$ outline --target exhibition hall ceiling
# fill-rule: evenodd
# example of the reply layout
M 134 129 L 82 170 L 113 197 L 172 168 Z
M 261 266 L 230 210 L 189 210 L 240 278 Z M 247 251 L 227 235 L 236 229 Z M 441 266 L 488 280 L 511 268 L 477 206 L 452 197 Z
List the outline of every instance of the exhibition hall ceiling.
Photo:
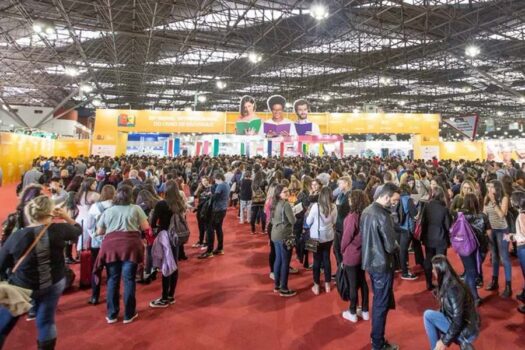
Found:
M 298 98 L 307 98 L 311 103 L 313 111 L 348 112 L 374 104 L 385 111 L 436 112 L 449 116 L 478 112 L 482 118 L 492 118 L 506 123 L 509 119 L 522 118 L 525 111 L 525 0 L 376 0 L 320 1 L 282 0 L 276 1 L 148 0 L 0 0 L 0 103 L 7 105 L 56 106 L 65 101 L 67 106 L 95 104 L 107 108 L 160 109 L 183 109 L 197 106 L 197 110 L 237 110 L 240 97 L 246 94 L 254 96 L 260 110 L 266 109 L 266 98 L 273 94 L 282 94 L 291 102 Z

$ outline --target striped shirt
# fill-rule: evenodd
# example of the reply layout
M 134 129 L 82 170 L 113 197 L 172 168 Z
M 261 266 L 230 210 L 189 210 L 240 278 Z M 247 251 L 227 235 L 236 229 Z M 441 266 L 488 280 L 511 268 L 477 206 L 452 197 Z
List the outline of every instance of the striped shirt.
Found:
M 501 218 L 498 214 L 496 209 L 496 205 L 491 202 L 489 202 L 485 207 L 484 211 L 487 216 L 488 216 L 490 224 L 493 229 L 504 229 L 508 228 L 508 225 L 505 217 Z

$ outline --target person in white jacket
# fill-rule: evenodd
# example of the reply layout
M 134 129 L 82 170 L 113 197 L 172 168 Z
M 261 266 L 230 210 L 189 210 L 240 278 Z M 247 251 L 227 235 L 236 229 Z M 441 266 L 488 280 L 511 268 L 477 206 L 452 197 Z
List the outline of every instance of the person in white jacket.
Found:
M 329 187 L 323 187 L 320 192 L 318 202 L 313 204 L 310 209 L 305 223 L 310 227 L 310 238 L 319 242 L 317 248 L 317 252 L 313 252 L 313 273 L 314 285 L 311 289 L 315 295 L 319 295 L 320 291 L 320 271 L 322 262 L 325 278 L 325 289 L 327 293 L 331 290 L 330 286 L 331 280 L 331 266 L 330 255 L 331 247 L 335 234 L 335 225 L 337 217 L 337 207 L 332 202 L 332 192 Z

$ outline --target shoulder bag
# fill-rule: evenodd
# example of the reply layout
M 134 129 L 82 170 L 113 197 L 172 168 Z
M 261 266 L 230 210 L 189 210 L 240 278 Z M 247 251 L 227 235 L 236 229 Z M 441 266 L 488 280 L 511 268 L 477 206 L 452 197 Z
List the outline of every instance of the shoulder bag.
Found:
M 305 249 L 313 253 L 317 253 L 318 248 L 320 241 L 319 242 L 320 236 L 320 207 L 318 203 L 318 231 L 319 239 L 314 239 L 310 237 L 306 240 L 305 245 Z
M 35 238 L 31 245 L 26 249 L 24 253 L 18 260 L 11 271 L 14 274 L 18 269 L 22 263 L 27 257 L 31 252 L 42 237 L 45 233 L 51 224 L 46 224 L 42 229 Z

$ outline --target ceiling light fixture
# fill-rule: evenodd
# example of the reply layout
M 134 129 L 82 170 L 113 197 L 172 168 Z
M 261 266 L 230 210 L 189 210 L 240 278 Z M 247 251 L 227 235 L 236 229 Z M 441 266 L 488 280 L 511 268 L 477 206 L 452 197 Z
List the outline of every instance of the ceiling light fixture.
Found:
M 199 95 L 197 98 L 198 102 L 203 103 L 207 101 L 207 97 L 204 95 Z
M 480 49 L 478 46 L 474 45 L 470 45 L 465 48 L 465 55 L 472 58 L 478 56 L 480 53 Z
M 463 88 L 463 92 L 468 93 L 472 91 L 472 88 L 470 86 L 466 86 L 464 87 Z
M 100 99 L 95 99 L 92 101 L 92 105 L 96 107 L 100 106 L 102 102 L 101 101 Z
M 498 111 L 496 112 L 497 116 L 501 117 L 502 116 L 503 116 L 504 113 L 502 111 Z
M 43 27 L 41 23 L 36 22 L 33 24 L 33 28 L 34 32 L 39 33 L 41 33 L 43 31 Z
M 93 91 L 93 87 L 90 85 L 86 84 L 82 84 L 80 87 L 80 91 L 87 93 L 89 93 Z
M 323 101 L 327 101 L 331 100 L 331 96 L 329 95 L 323 95 L 322 97 Z
M 80 73 L 79 72 L 75 67 L 66 67 L 65 70 L 65 74 L 71 76 L 76 76 Z
M 253 63 L 257 63 L 261 61 L 262 60 L 262 56 L 261 55 L 254 52 L 250 52 L 248 55 L 248 59 Z
M 219 80 L 219 81 L 216 82 L 216 84 L 217 88 L 222 90 L 222 89 L 226 88 L 227 84 L 224 82 Z
M 189 112 L 193 111 L 192 110 L 192 108 L 188 106 L 184 108 L 184 111 Z
M 519 98 L 519 102 L 521 103 L 525 103 L 525 96 L 523 96 Z
M 400 100 L 399 102 L 398 100 L 398 105 L 402 107 L 406 105 L 406 101 L 404 100 Z
M 55 33 L 55 29 L 53 27 L 49 26 L 45 28 L 45 31 L 46 35 L 54 35 Z
M 461 107 L 457 106 L 455 106 L 454 109 L 454 111 L 459 112 L 461 109 Z
M 351 111 L 353 111 L 353 113 L 360 113 L 360 109 L 359 108 L 355 108 Z
M 379 79 L 379 83 L 383 85 L 387 85 L 387 84 L 391 83 L 392 79 L 388 77 L 382 76 Z
M 313 4 L 310 9 L 310 15 L 317 20 L 322 20 L 327 18 L 329 14 L 328 8 L 324 5 L 320 4 Z

